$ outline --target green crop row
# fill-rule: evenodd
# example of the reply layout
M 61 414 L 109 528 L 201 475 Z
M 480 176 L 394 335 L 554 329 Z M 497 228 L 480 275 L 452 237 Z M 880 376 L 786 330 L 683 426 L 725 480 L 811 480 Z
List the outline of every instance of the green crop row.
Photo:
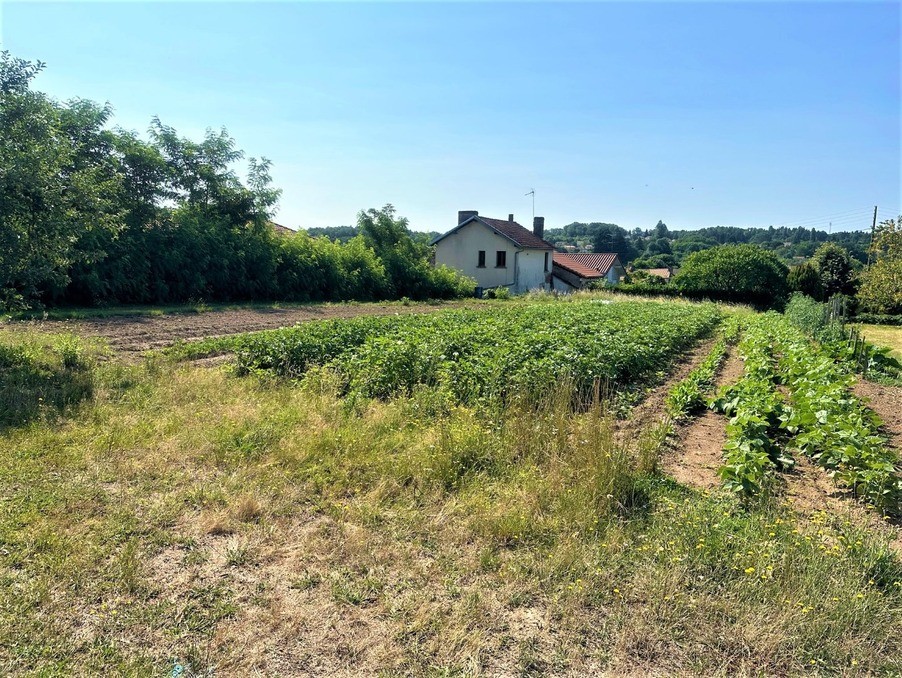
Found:
M 725 464 L 721 471 L 726 486 L 747 493 L 758 492 L 778 470 L 792 465 L 792 459 L 784 449 L 792 449 L 806 455 L 825 469 L 837 483 L 889 513 L 898 513 L 902 490 L 897 457 L 886 445 L 886 439 L 879 433 L 880 419 L 850 392 L 855 377 L 840 363 L 782 316 L 771 313 L 751 319 L 739 348 L 745 363 L 744 377 L 739 383 L 725 390 L 713 405 L 731 418 L 727 428 L 728 441 L 725 447 Z M 785 386 L 786 397 L 777 388 L 778 384 Z
M 345 393 L 370 397 L 385 397 L 410 392 L 418 385 L 436 385 L 446 389 L 459 403 L 506 396 L 516 392 L 539 397 L 556 379 L 572 379 L 575 394 L 587 395 L 594 387 L 616 388 L 658 378 L 675 356 L 716 327 L 722 313 L 713 304 L 662 304 L 654 302 L 614 302 L 591 300 L 567 303 L 540 303 L 522 306 L 450 311 L 420 315 L 313 322 L 290 329 L 250 334 L 232 343 L 238 367 L 243 372 L 264 370 L 294 379 L 315 366 L 324 366 L 339 376 Z
M 776 388 L 776 364 L 769 346 L 767 330 L 759 316 L 749 321 L 738 350 L 744 362 L 744 375 L 736 384 L 727 387 L 712 402 L 713 407 L 731 418 L 726 426 L 727 440 L 724 448 L 725 464 L 719 471 L 726 487 L 748 494 L 756 494 L 772 479 L 778 469 L 792 467 L 793 461 L 774 441 L 779 431 L 784 405 L 783 398 Z
M 739 316 L 729 316 L 722 325 L 719 337 L 704 360 L 683 379 L 673 386 L 668 393 L 666 405 L 668 415 L 675 420 L 685 418 L 704 408 L 707 402 L 707 397 L 714 388 L 717 375 L 726 357 L 729 346 L 735 342 L 740 332 L 741 320 Z
M 793 435 L 792 444 L 827 470 L 837 483 L 850 489 L 858 496 L 866 498 L 880 508 L 897 514 L 902 496 L 902 479 L 899 475 L 898 458 L 887 445 L 879 430 L 882 421 L 850 391 L 856 377 L 814 344 L 800 331 L 785 321 L 775 320 L 771 328 L 774 346 L 778 352 L 781 377 L 789 392 L 791 405 L 785 414 L 784 427 Z

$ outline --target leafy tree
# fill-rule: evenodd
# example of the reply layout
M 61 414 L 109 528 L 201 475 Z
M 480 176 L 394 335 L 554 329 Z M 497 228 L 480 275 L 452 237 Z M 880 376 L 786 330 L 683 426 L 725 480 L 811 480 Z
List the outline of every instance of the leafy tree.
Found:
M 716 247 L 692 254 L 685 260 L 673 282 L 680 289 L 693 295 L 731 301 L 752 303 L 761 306 L 771 306 L 783 304 L 788 294 L 787 267 L 774 255 L 754 245 L 742 244 Z
M 670 241 L 665 238 L 656 238 L 649 241 L 647 245 L 643 256 L 648 257 L 664 254 L 672 254 L 672 250 L 670 245 Z
M 670 238 L 670 233 L 666 225 L 663 221 L 659 220 L 655 226 L 653 234 L 655 238 L 660 239 L 666 239 Z
M 459 275 L 446 267 L 434 267 L 429 264 L 429 247 L 421 242 L 416 242 L 411 236 L 406 218 L 396 216 L 396 209 L 388 203 L 381 209 L 371 209 L 358 213 L 358 228 L 367 246 L 371 247 L 384 265 L 392 286 L 392 294 L 397 297 L 406 297 L 414 299 L 461 296 L 465 291 L 472 292 L 476 282 Z
M 790 269 L 787 279 L 790 290 L 804 294 L 816 300 L 821 300 L 825 297 L 820 275 L 817 269 L 809 263 L 805 263 Z
M 0 54 L 0 306 L 25 307 L 39 300 L 60 295 L 68 282 L 68 268 L 74 263 L 95 261 L 102 256 L 96 247 L 104 232 L 114 232 L 119 228 L 120 210 L 115 199 L 120 184 L 114 161 L 108 154 L 109 138 L 100 130 L 110 115 L 110 109 L 76 100 L 65 106 L 60 106 L 41 93 L 30 90 L 31 80 L 43 69 L 43 64 L 14 58 L 7 51 Z
M 651 256 L 644 256 L 632 262 L 633 267 L 637 269 L 662 268 L 674 268 L 676 265 L 676 260 L 674 256 L 670 254 L 659 254 Z
M 824 298 L 829 298 L 836 294 L 850 294 L 854 293 L 853 277 L 854 273 L 851 261 L 847 252 L 843 247 L 831 242 L 826 242 L 815 251 L 810 263 L 818 273 L 823 291 Z
M 890 219 L 881 223 L 876 230 L 871 249 L 872 256 L 876 258 L 875 262 L 861 274 L 861 285 L 858 295 L 860 303 L 866 310 L 874 313 L 895 314 L 902 313 L 902 216 L 895 220 Z
M 629 241 L 627 233 L 624 229 L 612 224 L 597 224 L 595 230 L 593 241 L 593 250 L 596 252 L 610 252 L 617 253 L 621 261 L 624 265 L 637 257 L 638 253 L 632 243 Z

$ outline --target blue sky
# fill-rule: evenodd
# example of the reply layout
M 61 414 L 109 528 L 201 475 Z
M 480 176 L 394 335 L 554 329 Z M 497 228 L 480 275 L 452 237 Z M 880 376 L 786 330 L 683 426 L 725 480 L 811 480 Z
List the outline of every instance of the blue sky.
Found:
M 650 228 L 661 218 L 672 228 L 798 224 L 839 229 L 868 226 L 875 203 L 883 219 L 902 208 L 900 165 L 900 3 L 399 3 L 25 3 L 0 0 L 0 42 L 17 56 L 47 62 L 35 86 L 61 99 L 77 96 L 112 103 L 120 126 L 144 131 L 154 114 L 186 136 L 199 137 L 207 127 L 226 127 L 249 156 L 270 157 L 275 184 L 284 190 L 277 221 L 293 227 L 353 224 L 357 210 L 392 202 L 417 230 L 448 230 L 461 208 L 503 218 L 512 211 L 524 225 L 531 218 L 530 188 L 536 189 L 536 210 L 551 228 L 575 221 L 609 220 L 628 228 Z

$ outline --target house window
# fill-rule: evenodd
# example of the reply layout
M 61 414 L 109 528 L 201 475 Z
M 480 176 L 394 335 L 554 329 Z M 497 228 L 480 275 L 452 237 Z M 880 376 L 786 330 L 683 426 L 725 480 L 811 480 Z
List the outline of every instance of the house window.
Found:
M 478 251 L 478 262 L 477 267 L 482 268 L 486 267 L 486 251 Z
M 496 251 L 496 268 L 506 268 L 506 251 Z
M 544 260 L 544 271 L 548 273 L 549 267 L 549 253 L 545 251 Z

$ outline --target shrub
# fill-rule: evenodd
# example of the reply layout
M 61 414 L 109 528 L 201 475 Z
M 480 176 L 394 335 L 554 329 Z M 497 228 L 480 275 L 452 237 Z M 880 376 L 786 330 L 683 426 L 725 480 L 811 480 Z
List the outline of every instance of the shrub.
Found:
M 754 245 L 743 244 L 718 246 L 689 255 L 674 280 L 674 285 L 684 292 L 719 300 L 750 303 L 765 307 L 782 306 L 788 294 L 787 267 L 775 255 Z
M 822 300 L 824 292 L 820 276 L 816 268 L 809 263 L 805 263 L 790 269 L 787 279 L 790 290 L 801 293 L 817 300 Z
M 887 325 L 896 326 L 902 326 L 902 314 L 896 315 L 868 313 L 857 313 L 854 319 L 857 322 L 865 324 Z

